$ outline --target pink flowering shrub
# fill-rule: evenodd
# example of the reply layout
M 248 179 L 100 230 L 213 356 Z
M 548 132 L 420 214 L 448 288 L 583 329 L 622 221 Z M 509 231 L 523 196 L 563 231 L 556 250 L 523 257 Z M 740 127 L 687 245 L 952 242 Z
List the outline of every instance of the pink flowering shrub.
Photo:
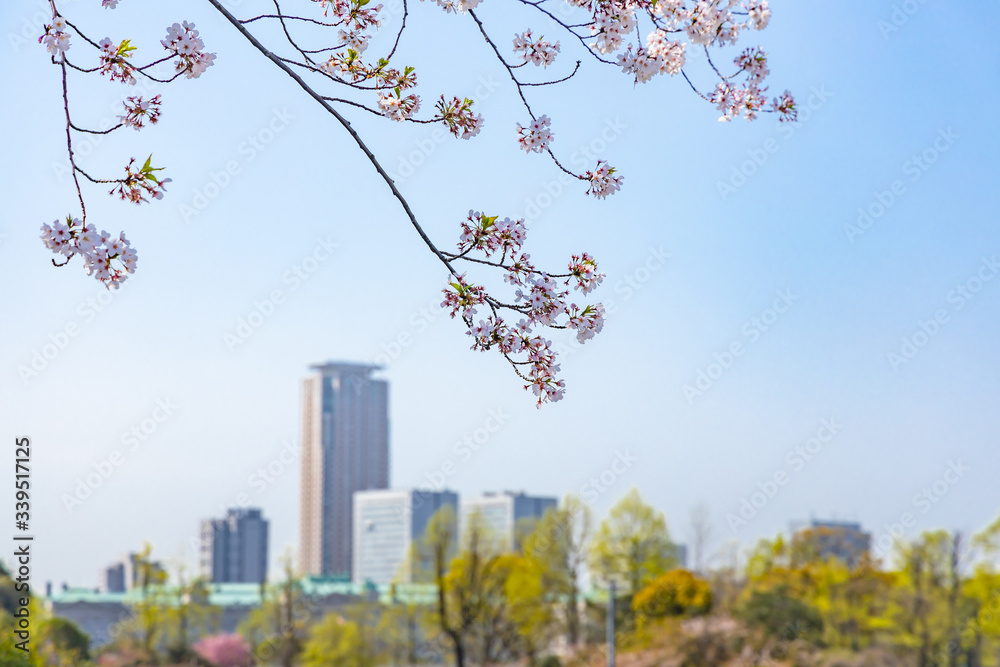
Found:
M 217 667 L 248 667 L 252 664 L 251 655 L 251 647 L 243 638 L 235 634 L 219 634 L 205 637 L 197 642 L 194 646 L 195 653 Z

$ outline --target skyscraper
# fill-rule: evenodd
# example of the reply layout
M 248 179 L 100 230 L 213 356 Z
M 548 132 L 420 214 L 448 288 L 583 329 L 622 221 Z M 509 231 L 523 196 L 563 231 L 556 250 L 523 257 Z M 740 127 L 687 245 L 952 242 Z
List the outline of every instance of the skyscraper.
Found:
M 263 583 L 267 578 L 268 523 L 262 516 L 261 509 L 229 509 L 225 518 L 202 521 L 201 536 L 201 573 L 214 583 Z
M 477 515 L 488 533 L 488 537 L 495 541 L 494 546 L 501 551 L 510 551 L 519 549 L 521 539 L 531 532 L 548 509 L 558 507 L 558 498 L 529 496 L 522 492 L 503 491 L 505 492 L 489 492 L 461 503 L 460 516 L 460 529 L 464 536 L 473 517 Z
M 428 525 L 435 513 L 447 506 L 451 507 L 451 531 L 457 544 L 457 525 L 458 495 L 450 491 L 410 490 L 374 490 L 354 493 L 354 559 L 352 580 L 356 583 L 372 583 L 382 585 L 394 582 L 409 583 L 421 581 L 430 573 L 431 563 L 417 546 L 425 538 Z
M 353 525 L 352 497 L 355 491 L 388 488 L 389 479 L 388 382 L 370 377 L 378 366 L 331 362 L 310 367 L 312 373 L 303 383 L 302 455 L 300 531 L 300 567 L 305 574 L 351 577 Z

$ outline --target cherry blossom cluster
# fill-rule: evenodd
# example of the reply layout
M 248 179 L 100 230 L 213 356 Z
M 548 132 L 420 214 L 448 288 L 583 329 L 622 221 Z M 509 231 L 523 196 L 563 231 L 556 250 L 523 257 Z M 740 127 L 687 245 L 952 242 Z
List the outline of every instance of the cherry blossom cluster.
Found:
M 394 121 L 403 121 L 411 117 L 419 108 L 420 102 L 418 96 L 414 94 L 402 95 L 398 88 L 394 91 L 390 91 L 387 95 L 381 92 L 378 93 L 378 104 L 383 114 L 384 115 Z
M 526 127 L 517 124 L 516 128 L 520 147 L 527 152 L 541 152 L 547 149 L 553 138 L 550 128 L 551 120 L 547 115 L 541 115 Z
M 596 260 L 586 252 L 579 255 L 572 255 L 569 267 L 570 274 L 576 281 L 575 287 L 580 290 L 583 294 L 587 294 L 594 290 L 603 282 L 604 274 L 599 272 Z
M 474 9 L 480 4 L 481 0 L 432 0 L 437 4 L 447 13 L 459 13 L 463 14 L 470 10 Z
M 65 20 L 62 16 L 55 16 L 51 25 L 44 25 L 44 34 L 39 37 L 39 42 L 45 46 L 48 52 L 54 56 L 58 56 L 65 53 L 70 48 L 70 36 L 67 30 L 67 24 Z
M 336 24 L 341 24 L 349 26 L 351 32 L 358 33 L 382 25 L 378 15 L 383 6 L 380 4 L 369 7 L 369 0 L 313 0 L 319 4 L 323 10 L 324 16 L 328 16 L 332 13 L 336 20 Z
M 107 9 L 115 9 L 117 6 L 119 0 L 102 0 L 102 6 Z
M 441 305 L 444 308 L 450 308 L 450 317 L 454 318 L 457 313 L 462 319 L 468 321 L 478 312 L 476 306 L 486 303 L 486 296 L 484 287 L 467 284 L 464 274 L 457 276 L 452 276 L 449 283 L 450 289 L 444 289 L 445 298 Z
M 683 42 L 666 40 L 666 32 L 662 30 L 656 30 L 647 37 L 647 47 L 638 47 L 633 54 L 631 43 L 624 53 L 618 56 L 618 63 L 625 73 L 634 74 L 636 83 L 644 83 L 650 80 L 654 75 L 663 74 L 675 75 L 681 71 L 685 63 L 685 52 L 686 46 Z
M 100 59 L 100 73 L 109 76 L 111 81 L 119 81 L 132 85 L 136 84 L 135 69 L 128 61 L 134 48 L 127 39 L 116 45 L 109 38 L 105 38 L 97 45 L 101 48 Z
M 123 281 L 136 270 L 137 255 L 122 231 L 117 239 L 104 230 L 99 233 L 93 225 L 84 225 L 79 219 L 68 216 L 65 224 L 57 220 L 51 225 L 43 224 L 41 228 L 41 237 L 46 247 L 56 253 L 65 256 L 67 261 L 75 255 L 82 255 L 86 272 L 109 287 L 118 288 Z
M 573 5 L 590 12 L 589 28 L 593 39 L 589 46 L 600 54 L 618 53 L 616 62 L 624 73 L 634 76 L 636 83 L 649 81 L 655 74 L 679 74 L 685 64 L 686 43 L 668 38 L 672 34 L 683 33 L 692 44 L 705 47 L 735 44 L 743 29 L 762 30 L 768 25 L 772 13 L 766 0 L 722 0 L 567 0 Z M 768 73 L 765 54 L 759 49 L 748 49 L 736 62 L 748 79 L 743 85 L 730 80 L 734 77 L 723 77 L 713 94 L 703 96 L 713 102 L 723 113 L 721 120 L 729 120 L 741 115 L 752 121 L 766 104 L 764 80 Z M 639 31 L 638 14 L 640 10 L 648 14 L 654 29 L 647 36 L 645 46 L 626 42 Z M 783 97 L 778 105 L 787 109 L 794 108 L 794 101 Z M 782 121 L 794 117 L 782 112 Z
M 605 310 L 602 304 L 590 305 L 581 308 L 572 303 L 567 312 L 568 317 L 567 326 L 577 332 L 577 339 L 581 344 L 592 338 L 603 330 L 605 315 Z
M 117 116 L 125 127 L 131 127 L 137 131 L 142 128 L 147 121 L 151 124 L 157 124 L 161 114 L 161 96 L 158 94 L 146 101 L 142 96 L 129 96 L 124 103 L 125 114 Z
M 148 201 L 144 195 L 148 194 L 157 199 L 162 199 L 166 184 L 172 180 L 168 179 L 158 180 L 153 172 L 163 169 L 150 167 L 151 155 L 140 169 L 135 166 L 135 158 L 131 159 L 126 167 L 126 177 L 115 181 L 116 185 L 109 193 L 113 195 L 117 193 L 122 200 L 126 200 L 138 204 Z
M 338 34 L 338 38 L 342 45 L 347 46 L 349 50 L 353 50 L 360 55 L 367 49 L 370 40 L 370 36 L 361 32 L 352 30 L 348 31 L 340 30 Z
M 727 82 L 723 82 L 716 85 L 716 90 L 711 99 L 716 105 L 717 109 L 723 113 L 719 120 L 725 122 L 742 115 L 749 121 L 755 120 L 758 112 L 767 102 L 765 94 L 766 88 L 761 88 L 756 82 L 735 86 Z
M 204 52 L 205 45 L 193 23 L 184 20 L 181 24 L 175 23 L 168 27 L 166 38 L 160 42 L 167 50 L 172 52 L 179 57 L 176 66 L 176 71 L 185 73 L 187 78 L 198 78 L 209 67 L 213 64 L 217 54 Z
M 591 47 L 602 54 L 617 52 L 621 47 L 625 38 L 637 29 L 637 20 L 634 10 L 630 8 L 626 2 L 617 2 L 613 0 L 602 1 L 594 0 L 593 17 L 590 25 L 591 33 L 596 39 Z
M 457 137 L 464 139 L 469 139 L 479 134 L 484 124 L 484 120 L 481 114 L 473 114 L 472 109 L 474 102 L 467 98 L 454 97 L 449 101 L 442 95 L 436 105 L 438 112 L 437 118 L 448 126 L 450 132 Z
M 499 216 L 487 216 L 479 212 L 470 210 L 466 220 L 461 225 L 461 233 L 458 246 L 460 253 L 465 254 L 472 250 L 481 251 L 488 257 L 500 250 L 505 258 L 509 252 L 512 256 L 524 242 L 526 235 L 526 230 L 523 219 L 513 221 L 509 217 L 499 221 Z
M 792 94 L 787 90 L 779 97 L 773 98 L 771 107 L 772 111 L 779 113 L 781 122 L 793 122 L 797 120 L 797 108 Z
M 586 194 L 591 194 L 599 199 L 603 199 L 612 194 L 620 190 L 623 179 L 622 176 L 615 175 L 615 169 L 611 167 L 603 160 L 599 160 L 594 170 L 585 172 L 585 180 L 589 181 L 589 187 Z
M 747 79 L 748 83 L 761 84 L 769 73 L 767 61 L 767 54 L 758 47 L 753 48 L 748 48 L 735 59 L 735 63 L 739 68 L 747 73 Z
M 768 4 L 768 0 L 757 0 L 746 5 L 749 18 L 748 22 L 748 26 L 755 30 L 759 31 L 766 28 L 771 18 L 771 11 Z
M 740 29 L 743 25 L 735 20 L 731 10 L 738 5 L 738 0 L 701 0 L 687 11 L 685 28 L 688 36 L 692 43 L 705 46 L 717 45 L 721 46 L 734 43 L 738 38 Z
M 555 275 L 538 270 L 522 250 L 527 231 L 523 219 L 514 220 L 470 210 L 462 224 L 457 253 L 444 255 L 451 261 L 467 260 L 505 270 L 504 281 L 515 288 L 513 303 L 503 303 L 488 295 L 483 288 L 469 283 L 464 274 L 449 280 L 442 306 L 450 309 L 451 318 L 460 315 L 467 327 L 466 333 L 473 339 L 472 349 L 482 351 L 495 349 L 507 359 L 537 398 L 537 405 L 560 400 L 565 393 L 565 383 L 556 377 L 560 369 L 551 342 L 537 333 L 540 328 L 545 327 L 574 330 L 581 344 L 603 330 L 605 310 L 601 304 L 581 306 L 566 301 L 572 288 L 586 294 L 600 285 L 604 278 L 593 257 L 586 253 L 571 256 L 567 273 Z M 515 326 L 509 325 L 498 312 L 503 309 L 512 311 L 521 318 Z M 488 306 L 493 314 L 475 322 L 476 306 Z M 468 257 L 474 251 L 483 254 L 481 259 Z
M 513 43 L 513 51 L 521 54 L 523 63 L 530 62 L 537 66 L 546 67 L 554 62 L 556 56 L 560 50 L 560 44 L 557 40 L 554 45 L 540 37 L 534 40 L 530 29 L 514 36 Z

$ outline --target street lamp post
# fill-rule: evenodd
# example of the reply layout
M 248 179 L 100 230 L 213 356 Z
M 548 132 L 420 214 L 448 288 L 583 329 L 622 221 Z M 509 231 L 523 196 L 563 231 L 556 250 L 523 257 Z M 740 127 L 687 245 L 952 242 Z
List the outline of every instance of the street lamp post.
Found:
M 608 667 L 615 667 L 615 606 L 616 586 L 613 580 L 610 583 L 607 607 L 607 621 L 606 625 L 607 643 L 607 653 L 608 657 L 607 662 Z

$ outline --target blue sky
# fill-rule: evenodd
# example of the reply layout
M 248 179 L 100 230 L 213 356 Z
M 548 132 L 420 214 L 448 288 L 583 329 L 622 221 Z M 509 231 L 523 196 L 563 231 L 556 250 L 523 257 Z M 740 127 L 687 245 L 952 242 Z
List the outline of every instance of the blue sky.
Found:
M 997 5 L 902 4 L 864 3 L 774 2 L 770 28 L 743 39 L 770 52 L 771 93 L 790 88 L 802 106 L 799 124 L 783 126 L 772 116 L 726 124 L 679 79 L 658 78 L 638 87 L 614 68 L 602 68 L 564 40 L 557 75 L 583 59 L 582 73 L 562 86 L 533 90 L 532 107 L 553 117 L 554 150 L 566 157 L 592 142 L 625 177 L 622 191 L 601 202 L 562 182 L 550 161 L 517 149 L 513 126 L 527 117 L 469 17 L 446 15 L 430 3 L 413 3 L 399 61 L 417 65 L 425 109 L 438 94 L 476 96 L 487 125 L 473 141 L 436 140 L 432 127 L 394 124 L 347 110 L 439 246 L 449 249 L 468 208 L 529 219 L 528 250 L 539 263 L 558 267 L 580 249 L 596 255 L 608 277 L 596 297 L 616 304 L 600 337 L 562 355 L 567 399 L 539 410 L 499 356 L 471 352 L 461 326 L 435 309 L 445 277 L 377 176 L 339 125 L 236 35 L 204 2 L 147 5 L 125 0 L 113 14 L 79 0 L 63 10 L 96 37 L 130 38 L 148 54 L 174 20 L 194 20 L 218 61 L 202 78 L 165 86 L 163 121 L 137 135 L 126 129 L 78 152 L 89 171 L 115 175 L 130 156 L 152 155 L 171 180 L 165 200 L 138 208 L 88 189 L 88 213 L 100 228 L 126 231 L 139 253 L 139 272 L 112 298 L 75 263 L 56 270 L 38 237 L 38 226 L 77 209 L 66 175 L 59 75 L 31 34 L 40 3 L 9 3 L 0 8 L 3 101 L 0 118 L 6 132 L 0 182 L 8 213 L 0 223 L 0 396 L 2 437 L 32 436 L 33 530 L 38 536 L 34 579 L 94 586 L 98 569 L 148 538 L 165 561 L 193 566 L 197 524 L 245 494 L 271 518 L 274 557 L 298 541 L 298 464 L 281 451 L 298 444 L 299 383 L 309 364 L 330 359 L 390 362 L 393 486 L 412 486 L 436 477 L 448 461 L 456 465 L 446 484 L 464 495 L 506 487 L 553 495 L 588 492 L 620 455 L 635 461 L 594 496 L 599 517 L 633 485 L 665 515 L 676 539 L 686 540 L 691 509 L 702 502 L 712 511 L 714 549 L 735 538 L 744 546 L 808 517 L 860 520 L 879 537 L 908 511 L 917 519 L 907 536 L 926 528 L 978 529 L 997 515 L 998 360 L 1000 280 L 984 280 L 1000 253 L 994 87 L 1000 52 L 991 28 L 1000 18 Z M 91 76 L 70 79 L 74 119 L 98 124 L 127 90 Z M 485 0 L 478 12 L 504 50 L 517 29 L 556 35 L 534 17 Z M 281 300 L 244 343 L 227 346 L 227 336 L 277 291 Z M 454 445 L 483 428 L 492 413 L 505 423 L 466 461 Z M 64 501 L 88 474 L 109 465 L 113 471 L 78 507 Z M 742 524 L 731 519 L 779 474 L 786 481 Z M 53 341 L 66 343 L 27 380 L 18 370 Z M 703 62 L 694 57 L 688 68 L 697 82 L 709 82 Z M 248 16 L 260 2 L 244 0 L 233 11 Z M 147 428 L 138 445 L 125 434 Z M 858 228 L 859 208 L 874 215 Z

